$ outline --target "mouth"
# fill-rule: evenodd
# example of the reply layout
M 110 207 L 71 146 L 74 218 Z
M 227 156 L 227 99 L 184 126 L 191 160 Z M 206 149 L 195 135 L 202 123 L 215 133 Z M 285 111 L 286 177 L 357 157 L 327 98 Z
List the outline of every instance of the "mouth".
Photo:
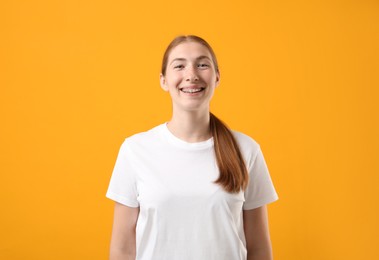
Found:
M 180 88 L 180 91 L 184 93 L 190 94 L 202 92 L 205 88 L 201 87 L 197 88 Z

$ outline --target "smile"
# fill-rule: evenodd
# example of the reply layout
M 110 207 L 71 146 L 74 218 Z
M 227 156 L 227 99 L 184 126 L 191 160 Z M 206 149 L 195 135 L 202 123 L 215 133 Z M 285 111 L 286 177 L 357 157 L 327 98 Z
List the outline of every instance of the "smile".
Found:
M 188 89 L 184 88 L 182 88 L 179 90 L 185 93 L 197 93 L 202 91 L 206 88 L 186 88 Z

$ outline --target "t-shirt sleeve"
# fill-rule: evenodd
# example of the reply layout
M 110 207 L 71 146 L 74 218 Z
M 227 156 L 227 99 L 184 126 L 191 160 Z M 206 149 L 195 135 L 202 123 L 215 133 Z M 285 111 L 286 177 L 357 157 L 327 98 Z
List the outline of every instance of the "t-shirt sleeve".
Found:
M 249 164 L 248 163 L 249 183 L 247 188 L 245 191 L 245 201 L 243 207 L 244 210 L 254 209 L 264 205 L 278 200 L 278 196 L 274 187 L 262 152 L 259 146 L 257 152 L 253 155 Z
M 136 178 L 130 163 L 129 164 L 130 157 L 128 153 L 130 153 L 126 141 L 124 141 L 120 148 L 113 171 L 111 178 L 106 195 L 106 197 L 124 205 L 131 207 L 139 207 L 139 203 L 137 199 L 137 195 Z

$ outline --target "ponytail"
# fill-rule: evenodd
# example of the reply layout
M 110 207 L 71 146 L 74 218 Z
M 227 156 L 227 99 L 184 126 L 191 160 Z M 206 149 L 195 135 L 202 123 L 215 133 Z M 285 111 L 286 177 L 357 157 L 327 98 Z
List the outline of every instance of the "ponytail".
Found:
M 218 179 L 214 182 L 221 185 L 227 192 L 232 193 L 238 193 L 242 188 L 243 192 L 246 189 L 248 181 L 248 174 L 246 166 L 240 150 L 236 140 L 233 135 L 230 129 L 219 119 L 214 115 L 210 112 L 210 130 L 214 140 L 214 148 L 216 159 L 220 174 Z

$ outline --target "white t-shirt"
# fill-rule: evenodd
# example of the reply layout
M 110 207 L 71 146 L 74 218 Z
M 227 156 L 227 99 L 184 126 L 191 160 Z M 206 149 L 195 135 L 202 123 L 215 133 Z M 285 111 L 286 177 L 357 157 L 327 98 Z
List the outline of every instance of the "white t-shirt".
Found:
M 236 194 L 226 193 L 220 185 L 214 183 L 219 174 L 213 146 L 213 138 L 202 142 L 190 143 L 184 141 L 173 135 L 164 123 L 149 130 L 126 138 L 120 148 L 106 196 L 113 200 L 130 207 L 140 207 L 136 230 L 136 260 L 246 260 L 246 244 L 243 227 L 243 219 L 242 210 L 253 209 L 275 201 L 278 197 L 270 177 L 260 146 L 250 137 L 237 131 L 233 131 L 246 163 L 249 175 L 249 185 L 245 192 L 241 191 Z

